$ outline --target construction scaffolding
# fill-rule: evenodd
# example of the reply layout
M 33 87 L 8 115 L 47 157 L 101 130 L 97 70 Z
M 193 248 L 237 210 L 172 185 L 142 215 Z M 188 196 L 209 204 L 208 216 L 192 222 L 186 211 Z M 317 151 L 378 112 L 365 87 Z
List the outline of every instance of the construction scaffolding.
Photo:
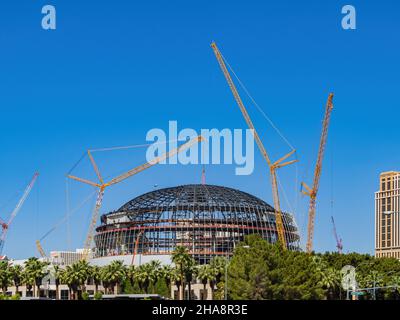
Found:
M 94 256 L 99 257 L 118 255 L 130 255 L 134 253 L 146 255 L 158 255 L 165 254 L 170 255 L 177 246 L 185 246 L 199 263 L 208 263 L 211 258 L 218 255 L 230 256 L 236 244 L 244 239 L 244 236 L 255 233 L 259 234 L 269 242 L 274 243 L 278 241 L 278 235 L 276 227 L 275 209 L 265 202 L 247 193 L 225 187 L 202 184 L 197 185 L 187 185 L 157 190 L 140 196 L 128 202 L 117 211 L 101 216 L 101 224 L 96 230 Z M 299 236 L 297 227 L 292 215 L 288 213 L 282 213 L 286 241 L 289 250 L 299 250 Z

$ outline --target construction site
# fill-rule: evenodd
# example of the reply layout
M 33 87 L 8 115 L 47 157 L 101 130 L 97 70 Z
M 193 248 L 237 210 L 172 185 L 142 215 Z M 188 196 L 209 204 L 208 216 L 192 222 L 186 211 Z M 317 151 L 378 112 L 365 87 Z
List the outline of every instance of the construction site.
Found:
M 82 248 L 75 252 L 53 252 L 47 255 L 43 243 L 50 233 L 57 232 L 57 228 L 65 223 L 67 217 L 63 219 L 36 241 L 37 253 L 32 252 L 32 256 L 37 255 L 42 259 L 56 265 L 66 266 L 83 259 L 93 265 L 104 266 L 115 260 L 121 260 L 126 265 L 140 265 L 155 259 L 167 264 L 171 264 L 171 254 L 179 246 L 185 247 L 198 264 L 208 264 L 213 257 L 222 256 L 230 259 L 237 245 L 248 235 L 256 233 L 271 243 L 280 243 L 283 250 L 301 251 L 312 252 L 317 198 L 324 154 L 327 140 L 330 118 L 333 107 L 333 94 L 329 94 L 325 107 L 322 128 L 312 186 L 302 183 L 302 193 L 309 197 L 308 225 L 306 238 L 302 240 L 293 212 L 286 212 L 281 209 L 281 196 L 279 191 L 278 170 L 297 162 L 296 150 L 292 150 L 275 161 L 271 159 L 266 147 L 269 141 L 262 141 L 243 102 L 230 71 L 230 67 L 214 42 L 211 46 L 219 66 L 247 127 L 251 129 L 258 149 L 265 161 L 265 167 L 267 174 L 259 179 L 271 182 L 272 205 L 248 193 L 225 186 L 207 184 L 205 180 L 205 170 L 203 165 L 201 183 L 188 185 L 171 186 L 136 196 L 114 211 L 106 213 L 102 212 L 102 204 L 109 187 L 123 182 L 173 156 L 185 151 L 194 145 L 207 143 L 203 137 L 199 136 L 133 169 L 109 179 L 104 179 L 93 155 L 93 150 L 88 150 L 84 156 L 90 163 L 97 180 L 93 181 L 73 175 L 72 169 L 67 175 L 68 179 L 94 188 L 97 196 Z M 8 219 L 0 220 L 2 229 L 0 241 L 0 256 L 4 259 L 8 259 L 2 250 L 10 228 L 14 228 L 13 221 L 40 175 L 35 173 L 18 203 Z M 342 243 L 336 232 L 333 216 L 332 223 L 338 251 L 342 251 Z

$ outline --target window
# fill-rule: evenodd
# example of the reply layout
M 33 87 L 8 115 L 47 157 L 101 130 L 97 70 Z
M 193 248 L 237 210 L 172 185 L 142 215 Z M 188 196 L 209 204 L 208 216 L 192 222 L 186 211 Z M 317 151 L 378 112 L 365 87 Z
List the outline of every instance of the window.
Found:
M 60 299 L 63 300 L 68 300 L 68 295 L 69 297 L 68 290 L 61 290 L 60 295 Z
M 387 211 L 391 211 L 391 198 L 387 198 Z

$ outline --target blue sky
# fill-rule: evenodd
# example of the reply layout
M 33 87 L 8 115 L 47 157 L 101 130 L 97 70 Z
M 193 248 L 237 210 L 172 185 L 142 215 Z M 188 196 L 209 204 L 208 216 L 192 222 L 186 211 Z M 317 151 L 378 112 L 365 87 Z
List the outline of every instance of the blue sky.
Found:
M 41 173 L 38 182 L 9 233 L 4 252 L 15 259 L 37 254 L 34 242 L 65 215 L 65 175 L 86 149 L 144 143 L 147 131 L 153 128 L 168 129 L 168 120 L 177 120 L 179 128 L 246 128 L 245 123 L 232 97 L 209 45 L 214 40 L 261 107 L 297 149 L 300 164 L 282 170 L 280 176 L 291 206 L 282 199 L 282 207 L 287 210 L 293 209 L 300 228 L 305 231 L 308 199 L 298 196 L 300 179 L 311 183 L 326 99 L 330 91 L 336 93 L 318 201 L 315 235 L 315 250 L 336 250 L 329 216 L 333 213 L 346 251 L 373 252 L 374 191 L 378 189 L 378 176 L 381 171 L 399 170 L 398 121 L 400 115 L 398 97 L 400 5 L 397 1 L 349 1 L 357 9 L 357 30 L 345 31 L 341 27 L 343 1 L 150 1 L 18 1 L 2 1 L 0 8 L 0 143 L 1 147 L 0 168 L 0 216 L 6 218 L 17 200 L 18 191 L 22 190 L 36 169 Z M 106 191 L 102 213 L 115 209 L 133 197 L 154 189 L 155 184 L 161 187 L 200 182 L 200 166 L 159 166 L 150 169 Z M 253 175 L 237 177 L 232 166 L 207 166 L 207 182 L 233 187 L 256 195 L 270 203 L 272 199 L 267 168 L 260 154 L 256 151 L 256 166 Z M 46 251 L 82 247 L 94 199 L 70 218 L 70 243 L 65 222 L 42 242 Z M 95 155 L 105 175 L 114 175 L 144 162 L 144 148 Z M 249 111 L 273 160 L 278 158 L 290 150 L 252 105 L 248 105 Z M 41 28 L 41 7 L 46 4 L 54 4 L 57 11 L 57 30 L 48 32 Z M 69 188 L 71 208 L 75 206 L 91 192 L 90 188 L 71 182 Z M 82 162 L 75 173 L 92 177 L 88 163 Z

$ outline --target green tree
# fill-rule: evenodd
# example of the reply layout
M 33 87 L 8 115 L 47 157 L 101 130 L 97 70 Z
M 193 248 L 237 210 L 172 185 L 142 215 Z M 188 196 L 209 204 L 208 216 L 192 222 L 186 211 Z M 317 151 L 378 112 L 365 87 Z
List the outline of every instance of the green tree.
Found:
M 164 265 L 159 269 L 160 276 L 164 281 L 167 287 L 168 291 L 168 297 L 171 297 L 171 286 L 172 282 L 174 279 L 174 274 L 175 276 L 174 269 L 169 265 Z
M 184 300 L 184 292 L 185 284 L 184 284 L 187 271 L 193 264 L 193 258 L 191 257 L 187 248 L 182 246 L 177 246 L 173 252 L 172 253 L 172 261 L 175 265 L 178 271 L 179 271 L 180 285 L 180 300 Z
M 63 276 L 64 270 L 60 268 L 61 267 L 57 265 L 53 265 L 53 274 L 55 282 L 56 290 L 56 300 L 58 300 L 60 299 L 59 294 L 59 287 L 61 283 L 61 280 Z
M 216 279 L 215 273 L 210 266 L 211 265 L 199 265 L 201 266 L 197 266 L 197 271 L 196 275 L 198 279 L 202 282 L 204 294 L 205 294 L 207 289 L 206 288 L 208 283 L 215 283 Z
M 149 262 L 149 272 L 151 273 L 150 278 L 152 290 L 152 293 L 155 293 L 155 289 L 157 281 L 160 279 L 161 275 L 161 262 L 158 260 L 153 260 Z
M 11 266 L 10 269 L 12 277 L 13 282 L 16 289 L 16 293 L 18 293 L 19 286 L 22 284 L 23 276 L 23 269 L 21 265 L 13 265 L 15 266 Z
M 142 291 L 147 294 L 149 293 L 149 289 L 150 283 L 154 282 L 153 281 L 153 277 L 154 275 L 153 270 L 149 263 L 145 263 L 147 264 L 140 265 L 137 269 L 136 275 L 136 279 L 138 282 L 139 286 Z
M 334 299 L 335 294 L 338 290 L 341 284 L 341 276 L 342 278 L 340 271 L 335 269 L 331 267 L 324 269 L 321 275 L 321 284 L 323 288 L 327 290 L 327 298 L 330 299 Z
M 228 268 L 229 282 L 229 294 L 232 299 L 320 299 L 324 297 L 324 290 L 321 284 L 321 273 L 318 268 L 318 264 L 314 261 L 313 256 L 305 253 L 287 250 L 283 250 L 280 244 L 270 244 L 258 235 L 254 234 L 246 237 L 243 243 L 237 246 Z
M 218 298 L 216 299 L 223 299 L 226 284 L 225 283 L 225 278 L 222 282 L 223 277 L 227 271 L 227 268 L 229 264 L 228 258 L 217 256 L 213 258 L 212 258 L 210 262 L 210 266 L 211 272 L 215 275 L 215 279 L 210 282 L 210 283 L 212 290 L 213 295 L 213 299 Z M 215 291 L 215 287 L 217 288 L 218 296 L 219 297 L 216 297 L 214 293 Z
M 50 264 L 48 263 L 40 260 L 34 257 L 32 257 L 25 261 L 25 270 L 28 275 L 27 274 L 27 279 L 34 279 L 34 284 L 36 287 L 36 292 L 35 296 L 40 298 L 40 289 L 42 282 L 43 278 L 48 274 L 47 267 Z
M 120 287 L 123 282 L 126 278 L 127 274 L 127 270 L 123 263 L 123 261 L 117 260 L 118 261 L 113 261 L 102 269 L 102 279 L 105 284 L 115 292 L 113 293 L 118 293 Z
M 78 300 L 78 290 L 82 288 L 87 280 L 89 276 L 89 270 L 88 265 L 86 261 L 81 260 L 71 265 L 66 267 L 65 271 L 62 276 L 61 281 L 69 286 L 70 296 L 69 294 L 71 300 Z
M 101 283 L 102 273 L 102 268 L 98 266 L 92 266 L 89 271 L 90 275 L 89 275 L 93 281 L 94 285 L 95 285 L 95 289 L 94 293 L 96 294 L 98 292 L 98 288 Z
M 30 271 L 25 268 L 24 268 L 22 272 L 22 283 L 25 284 L 27 291 L 30 294 L 26 294 L 29 296 L 33 296 L 32 290 L 35 284 L 35 279 L 33 275 Z
M 0 261 L 0 286 L 4 295 L 6 294 L 8 286 L 10 286 L 12 283 L 12 274 L 11 269 L 8 262 L 6 261 Z
M 124 292 L 127 293 L 134 293 L 135 291 L 135 286 L 137 283 L 137 279 L 136 274 L 137 276 L 138 271 L 137 267 L 134 265 L 132 265 L 128 267 L 126 273 L 126 281 L 124 285 Z

